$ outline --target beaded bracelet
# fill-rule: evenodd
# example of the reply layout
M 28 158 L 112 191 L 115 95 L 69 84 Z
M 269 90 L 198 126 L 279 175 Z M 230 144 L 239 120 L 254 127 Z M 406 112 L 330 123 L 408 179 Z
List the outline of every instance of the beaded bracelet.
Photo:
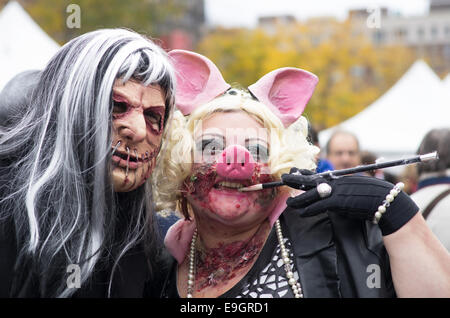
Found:
M 390 190 L 389 194 L 386 195 L 386 198 L 378 208 L 378 209 L 375 213 L 373 221 L 374 224 L 378 224 L 378 223 L 382 216 L 386 211 L 386 210 L 390 205 L 398 194 L 402 191 L 404 187 L 404 183 L 400 182 L 395 185 L 393 189 Z

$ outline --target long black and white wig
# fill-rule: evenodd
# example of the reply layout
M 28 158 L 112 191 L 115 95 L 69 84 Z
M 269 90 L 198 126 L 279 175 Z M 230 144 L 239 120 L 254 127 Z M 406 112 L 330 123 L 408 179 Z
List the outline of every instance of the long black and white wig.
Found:
M 24 294 L 23 287 L 36 276 L 40 297 L 69 297 L 77 290 L 67 285 L 67 265 L 76 264 L 81 270 L 81 283 L 88 283 L 96 266 L 100 266 L 105 257 L 111 258 L 114 265 L 109 280 L 110 290 L 115 270 L 121 257 L 132 248 L 145 242 L 147 251 L 154 251 L 156 243 L 150 180 L 136 190 L 126 193 L 115 193 L 112 186 L 110 165 L 112 136 L 112 89 L 116 78 L 125 82 L 131 79 L 146 85 L 159 84 L 165 93 L 166 113 L 166 127 L 173 109 L 175 79 L 173 69 L 164 51 L 149 39 L 132 31 L 121 29 L 106 29 L 87 33 L 72 40 L 62 47 L 42 72 L 21 120 L 14 127 L 0 131 L 0 161 L 3 165 L 2 173 L 8 171 L 8 181 L 0 206 L 0 218 L 12 218 L 19 248 L 16 266 L 17 277 L 13 281 L 13 295 L 20 296 Z

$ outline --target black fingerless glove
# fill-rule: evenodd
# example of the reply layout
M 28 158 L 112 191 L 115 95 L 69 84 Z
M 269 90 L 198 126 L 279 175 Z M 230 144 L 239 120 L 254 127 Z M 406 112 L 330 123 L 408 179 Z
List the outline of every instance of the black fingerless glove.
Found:
M 335 179 L 326 181 L 332 188 L 331 194 L 325 198 L 321 198 L 318 194 L 317 188 L 309 187 L 309 190 L 296 197 L 287 199 L 287 205 L 293 208 L 299 209 L 302 216 L 311 216 L 328 211 L 337 212 L 349 217 L 372 221 L 376 212 L 394 186 L 390 183 L 380 179 L 360 176 L 346 176 Z M 383 235 L 388 235 L 396 231 L 409 221 L 418 211 L 418 207 L 407 194 L 401 191 L 389 205 L 380 220 L 378 224 Z M 289 179 L 289 186 L 294 185 L 295 176 L 287 178 L 284 174 L 285 179 Z M 299 179 L 299 183 L 303 181 Z

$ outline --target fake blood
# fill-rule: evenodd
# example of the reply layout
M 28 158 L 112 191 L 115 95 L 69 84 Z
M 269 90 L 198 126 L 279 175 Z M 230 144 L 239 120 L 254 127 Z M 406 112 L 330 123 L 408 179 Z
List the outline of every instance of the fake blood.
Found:
M 204 209 L 209 209 L 208 194 L 214 186 L 218 175 L 216 171 L 217 163 L 212 164 L 199 164 L 193 166 L 191 176 L 184 181 L 184 188 L 187 194 L 195 198 Z M 274 180 L 271 175 L 262 173 L 261 172 L 267 170 L 267 164 L 256 164 L 250 180 L 248 181 L 248 185 L 253 185 L 253 184 L 270 182 Z M 260 190 L 260 195 L 257 201 L 258 204 L 265 205 L 271 201 L 276 193 L 276 189 L 266 189 L 261 191 Z M 236 203 L 235 208 L 240 208 L 242 204 Z
M 217 177 L 216 168 L 216 164 L 209 164 L 207 165 L 199 165 L 194 167 L 192 175 L 186 179 L 184 184 L 189 194 L 194 196 L 200 199 L 203 197 L 207 197 L 208 192 L 213 188 L 215 181 Z
M 122 119 L 130 116 L 133 111 L 137 111 L 143 114 L 146 124 L 147 128 L 151 131 L 151 133 L 157 136 L 161 135 L 163 131 L 163 127 L 165 112 L 165 106 L 158 106 L 148 107 L 144 109 L 142 106 L 136 106 L 129 104 L 126 99 L 118 95 L 114 95 L 113 99 L 115 103 L 119 103 L 122 112 L 113 113 L 113 119 Z M 157 128 L 154 127 L 156 124 Z
M 206 250 L 198 249 L 196 257 L 198 261 L 196 271 L 196 283 L 199 291 L 207 287 L 216 286 L 233 278 L 243 269 L 251 265 L 261 249 L 264 242 L 264 237 L 259 231 L 249 240 L 233 242 L 228 244 L 221 243 L 215 248 Z M 216 182 L 218 175 L 216 171 L 216 164 L 204 164 L 202 165 L 194 165 L 192 169 L 192 175 L 185 180 L 184 187 L 187 195 L 192 197 L 203 208 L 211 211 L 210 193 Z M 272 175 L 261 173 L 267 166 L 260 164 L 256 164 L 251 178 L 247 180 L 248 185 L 273 181 Z M 259 204 L 262 206 L 268 206 L 276 193 L 276 189 L 266 189 L 259 192 L 254 204 Z M 231 205 L 231 208 L 240 209 L 242 206 L 241 202 Z M 236 196 L 242 195 L 246 197 L 252 195 L 243 193 Z
M 198 258 L 196 281 L 199 282 L 197 291 L 200 291 L 204 288 L 212 286 L 216 286 L 222 282 L 225 282 L 235 277 L 240 270 L 253 263 L 255 258 L 261 249 L 264 241 L 261 235 L 257 234 L 247 241 L 239 241 L 228 244 L 221 243 L 217 248 L 208 249 L 207 252 L 201 250 L 197 250 L 196 260 Z

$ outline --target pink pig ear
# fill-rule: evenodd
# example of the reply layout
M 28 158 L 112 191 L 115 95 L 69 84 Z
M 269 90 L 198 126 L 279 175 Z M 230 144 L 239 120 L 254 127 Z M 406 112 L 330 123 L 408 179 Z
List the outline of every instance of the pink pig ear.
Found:
M 184 50 L 171 50 L 168 54 L 174 65 L 177 80 L 176 95 L 176 107 L 185 115 L 190 114 L 195 108 L 208 102 L 225 92 L 231 86 L 226 83 L 218 69 L 213 62 L 204 56 L 196 53 Z
M 301 69 L 295 68 L 281 68 L 268 73 L 248 88 L 258 100 L 268 106 L 281 120 L 284 126 L 287 127 L 294 122 L 300 117 L 313 93 L 318 81 L 318 77 L 311 73 Z

